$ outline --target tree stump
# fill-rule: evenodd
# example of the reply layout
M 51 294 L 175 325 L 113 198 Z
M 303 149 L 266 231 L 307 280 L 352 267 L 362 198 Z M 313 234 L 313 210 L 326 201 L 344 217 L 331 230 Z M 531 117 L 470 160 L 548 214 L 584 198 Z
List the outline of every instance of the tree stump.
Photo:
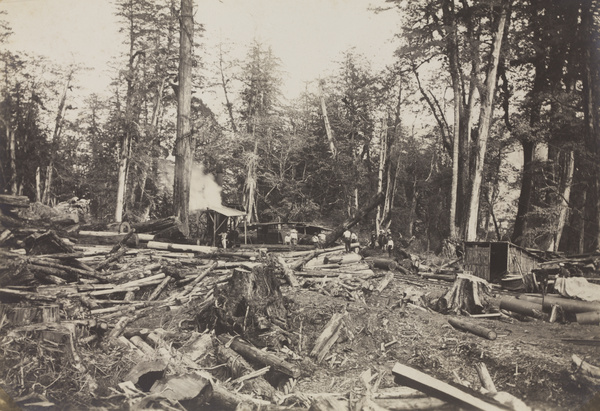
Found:
M 285 324 L 287 316 L 287 311 L 284 305 L 279 283 L 276 273 L 280 270 L 275 260 L 269 260 L 265 264 L 254 267 L 251 271 L 240 268 L 235 269 L 231 278 L 224 287 L 216 289 L 214 294 L 217 302 L 213 307 L 207 318 L 199 318 L 199 322 L 209 328 L 213 325 L 218 335 L 227 332 L 240 335 L 244 338 L 256 344 L 258 335 L 271 327 L 272 324 Z

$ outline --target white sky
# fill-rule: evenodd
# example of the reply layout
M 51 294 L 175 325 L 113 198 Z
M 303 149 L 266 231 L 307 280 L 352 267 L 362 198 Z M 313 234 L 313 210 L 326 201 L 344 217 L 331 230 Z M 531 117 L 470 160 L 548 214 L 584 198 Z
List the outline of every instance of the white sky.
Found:
M 334 62 L 339 61 L 341 53 L 353 47 L 369 59 L 375 69 L 391 62 L 394 48 L 391 40 L 397 31 L 397 17 L 394 12 L 375 14 L 367 9 L 372 5 L 383 5 L 383 0 L 196 0 L 195 19 L 205 25 L 205 40 L 209 49 L 221 41 L 235 43 L 237 56 L 243 57 L 249 43 L 255 37 L 272 46 L 274 54 L 282 60 L 282 69 L 286 74 L 283 93 L 289 98 L 293 98 L 304 89 L 306 82 L 328 74 L 335 67 Z M 107 0 L 0 0 L 0 9 L 8 12 L 7 18 L 14 32 L 9 44 L 11 50 L 44 55 L 61 64 L 83 63 L 94 70 L 80 74 L 80 84 L 90 91 L 99 92 L 106 90 L 112 72 L 107 64 L 123 47 L 117 19 L 114 15 L 114 2 Z

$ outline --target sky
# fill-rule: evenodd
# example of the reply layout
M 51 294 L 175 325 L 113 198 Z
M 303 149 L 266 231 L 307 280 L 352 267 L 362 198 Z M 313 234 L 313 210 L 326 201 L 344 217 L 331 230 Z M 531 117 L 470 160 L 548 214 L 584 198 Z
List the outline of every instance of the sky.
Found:
M 283 94 L 292 99 L 303 91 L 307 83 L 330 73 L 343 52 L 353 47 L 367 58 L 376 69 L 391 63 L 394 46 L 392 39 L 398 31 L 398 16 L 393 12 L 376 14 L 368 10 L 369 6 L 382 6 L 384 0 L 195 0 L 195 20 L 204 24 L 207 49 L 216 48 L 220 41 L 234 44 L 233 54 L 243 58 L 250 42 L 255 38 L 271 46 L 275 55 L 281 59 L 284 81 Z M 84 89 L 101 93 L 106 90 L 112 73 L 108 62 L 124 48 L 113 1 L 107 0 L 0 0 L 0 9 L 7 12 L 7 19 L 14 32 L 8 46 L 11 50 L 43 55 L 61 64 L 80 63 L 93 69 L 80 75 L 80 82 Z

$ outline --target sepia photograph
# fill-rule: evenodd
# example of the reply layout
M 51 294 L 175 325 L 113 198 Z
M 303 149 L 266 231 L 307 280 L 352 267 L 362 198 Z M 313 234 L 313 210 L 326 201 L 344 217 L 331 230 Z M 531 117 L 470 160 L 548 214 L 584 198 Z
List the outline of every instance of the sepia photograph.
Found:
M 600 0 L 0 0 L 0 411 L 114 410 L 351 411 L 465 410 L 522 411 L 600 411 Z

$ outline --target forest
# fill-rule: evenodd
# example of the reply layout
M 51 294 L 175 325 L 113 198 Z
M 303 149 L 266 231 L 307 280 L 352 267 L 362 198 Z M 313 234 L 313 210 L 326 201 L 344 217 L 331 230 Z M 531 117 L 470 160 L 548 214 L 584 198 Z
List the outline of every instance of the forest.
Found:
M 289 73 L 273 45 L 258 35 L 241 45 L 224 39 L 213 45 L 208 22 L 198 23 L 209 3 L 190 0 L 113 0 L 121 44 L 114 44 L 115 57 L 101 67 L 52 61 L 48 56 L 16 51 L 11 42 L 20 24 L 0 2 L 0 409 L 5 410 L 336 410 L 600 410 L 600 37 L 600 0 L 383 0 L 362 10 L 374 16 L 392 16 L 397 25 L 391 40 L 395 49 L 383 65 L 352 47 L 331 58 L 332 69 L 305 83 L 304 91 L 293 97 L 285 83 Z M 91 92 L 89 72 L 100 69 L 110 74 L 110 85 L 101 92 Z M 248 226 L 258 234 L 248 242 Z
M 194 162 L 222 186 L 222 203 L 247 211 L 249 222 L 310 221 L 332 225 L 352 216 L 379 191 L 386 195 L 376 217 L 361 224 L 365 233 L 383 226 L 406 238 L 414 236 L 423 250 L 440 251 L 444 240 L 508 240 L 525 247 L 576 253 L 596 250 L 600 236 L 600 95 L 599 2 L 591 0 L 513 1 L 423 0 L 409 2 L 394 0 L 371 12 L 397 14 L 399 48 L 395 51 L 393 64 L 380 71 L 371 70 L 370 62 L 351 49 L 344 53 L 335 73 L 314 80 L 319 86 L 292 101 L 281 94 L 282 70 L 269 44 L 254 39 L 241 61 L 230 57 L 227 43 L 212 51 L 203 48 L 203 26 L 193 25 L 189 130 L 185 149 L 176 145 L 179 90 L 180 4 L 171 0 L 116 0 L 115 13 L 120 17 L 122 38 L 128 52 L 112 64 L 114 74 L 108 99 L 91 93 L 84 101 L 73 101 L 73 88 L 82 87 L 77 80 L 85 66 L 61 66 L 38 56 L 2 50 L 2 93 L 0 103 L 0 186 L 3 193 L 28 196 L 30 200 L 50 205 L 74 197 L 89 199 L 92 216 L 99 221 L 138 221 L 180 214 L 174 210 L 182 200 L 173 197 L 173 182 L 160 177 L 165 162 L 187 149 Z M 1 15 L 0 47 L 11 39 L 10 15 Z M 211 110 L 202 98 L 211 90 L 221 93 L 221 110 Z

